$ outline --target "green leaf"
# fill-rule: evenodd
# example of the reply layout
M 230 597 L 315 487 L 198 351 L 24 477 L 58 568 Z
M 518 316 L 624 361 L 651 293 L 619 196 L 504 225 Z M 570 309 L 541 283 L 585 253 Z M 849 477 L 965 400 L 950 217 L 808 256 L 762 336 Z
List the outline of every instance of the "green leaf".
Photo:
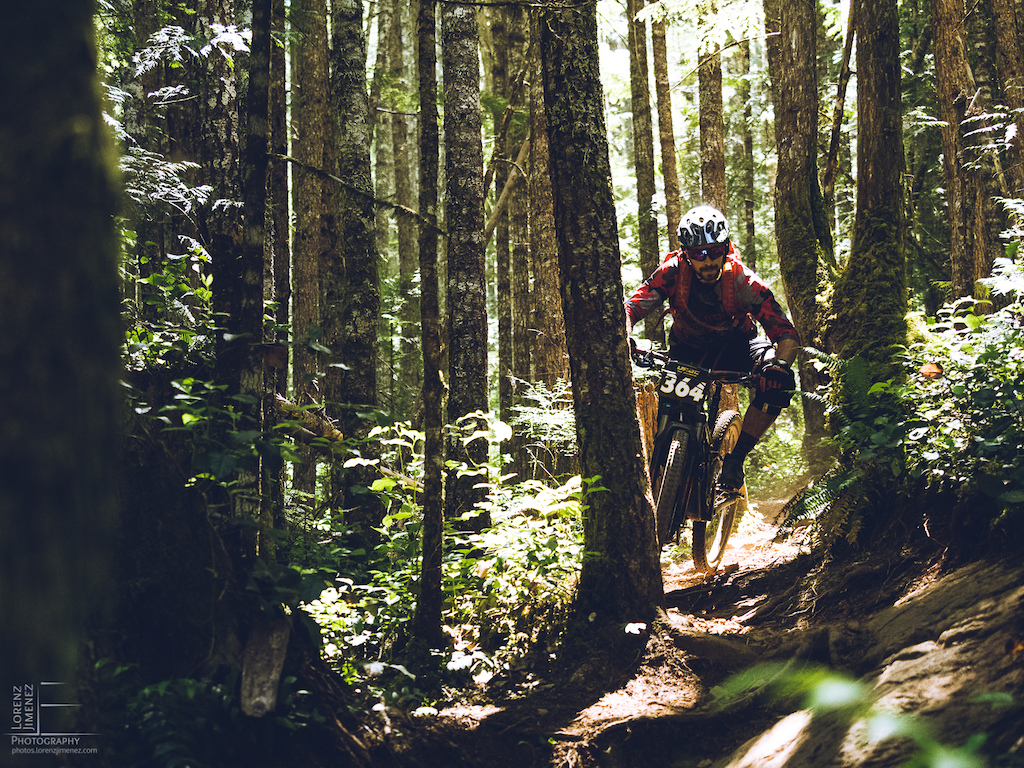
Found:
M 867 700 L 868 694 L 866 686 L 858 681 L 836 676 L 829 676 L 814 686 L 809 692 L 804 703 L 806 707 L 815 711 L 826 711 L 843 708 L 863 703 Z
M 1017 702 L 1011 693 L 1003 692 L 991 692 L 978 695 L 972 701 L 982 703 L 990 703 L 994 709 L 1012 706 Z

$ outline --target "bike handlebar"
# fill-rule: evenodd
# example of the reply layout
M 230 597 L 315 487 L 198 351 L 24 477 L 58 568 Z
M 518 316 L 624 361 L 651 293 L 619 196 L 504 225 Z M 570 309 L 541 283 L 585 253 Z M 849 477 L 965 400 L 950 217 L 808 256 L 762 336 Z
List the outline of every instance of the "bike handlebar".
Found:
M 736 384 L 753 385 L 756 378 L 751 372 L 707 369 L 701 366 L 688 363 L 682 363 L 697 369 L 709 379 L 728 384 Z M 647 351 L 635 350 L 632 355 L 633 361 L 640 367 L 653 368 L 659 363 L 663 366 L 670 361 L 677 362 L 682 361 L 674 361 L 665 354 L 652 349 Z

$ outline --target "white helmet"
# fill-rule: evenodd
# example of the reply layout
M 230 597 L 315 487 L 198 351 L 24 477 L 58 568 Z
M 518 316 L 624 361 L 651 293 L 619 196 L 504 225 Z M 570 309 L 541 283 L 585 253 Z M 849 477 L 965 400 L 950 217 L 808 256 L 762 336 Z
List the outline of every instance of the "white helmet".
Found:
M 686 213 L 679 222 L 678 229 L 679 241 L 683 249 L 698 248 L 716 244 L 730 245 L 730 236 L 728 223 L 724 215 L 717 209 L 709 205 L 699 205 Z

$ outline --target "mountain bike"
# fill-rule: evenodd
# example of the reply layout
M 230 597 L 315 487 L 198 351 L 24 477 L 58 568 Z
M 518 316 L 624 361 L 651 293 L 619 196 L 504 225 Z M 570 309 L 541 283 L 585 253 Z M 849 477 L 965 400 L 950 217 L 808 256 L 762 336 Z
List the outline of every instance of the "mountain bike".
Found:
M 713 370 L 672 360 L 662 353 L 651 351 L 636 351 L 633 358 L 639 367 L 660 369 L 658 422 L 651 451 L 650 474 L 656 513 L 658 540 L 661 547 L 676 539 L 686 520 L 692 521 L 692 558 L 697 571 L 713 572 L 721 561 L 744 499 L 744 492 L 717 493 L 716 487 L 723 459 L 734 448 L 742 427 L 742 415 L 733 409 L 718 413 L 723 385 L 733 383 L 751 387 L 756 379 L 751 373 Z

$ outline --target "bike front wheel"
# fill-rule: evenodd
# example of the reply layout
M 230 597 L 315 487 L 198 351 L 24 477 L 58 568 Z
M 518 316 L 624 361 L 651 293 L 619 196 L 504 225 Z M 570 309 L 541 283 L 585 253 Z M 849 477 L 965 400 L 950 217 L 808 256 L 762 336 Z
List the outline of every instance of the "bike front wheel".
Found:
M 696 570 L 707 573 L 715 570 L 723 558 L 727 544 L 736 520 L 742 499 L 740 495 L 731 495 L 720 500 L 715 506 L 711 521 L 694 520 L 692 524 L 692 557 Z
M 653 494 L 656 501 L 656 521 L 659 547 L 664 547 L 673 537 L 681 519 L 674 519 L 677 506 L 681 506 L 680 501 L 687 459 L 689 434 L 684 429 L 675 429 L 668 436 L 664 461 L 659 463 L 652 474 Z
M 713 433 L 706 485 L 706 504 L 712 511 L 709 520 L 694 520 L 692 526 L 692 557 L 696 570 L 703 572 L 713 572 L 723 558 L 728 541 L 739 514 L 743 495 L 733 494 L 721 497 L 716 496 L 716 487 L 723 457 L 732 451 L 741 432 L 742 417 L 738 412 L 729 410 L 718 415 Z

